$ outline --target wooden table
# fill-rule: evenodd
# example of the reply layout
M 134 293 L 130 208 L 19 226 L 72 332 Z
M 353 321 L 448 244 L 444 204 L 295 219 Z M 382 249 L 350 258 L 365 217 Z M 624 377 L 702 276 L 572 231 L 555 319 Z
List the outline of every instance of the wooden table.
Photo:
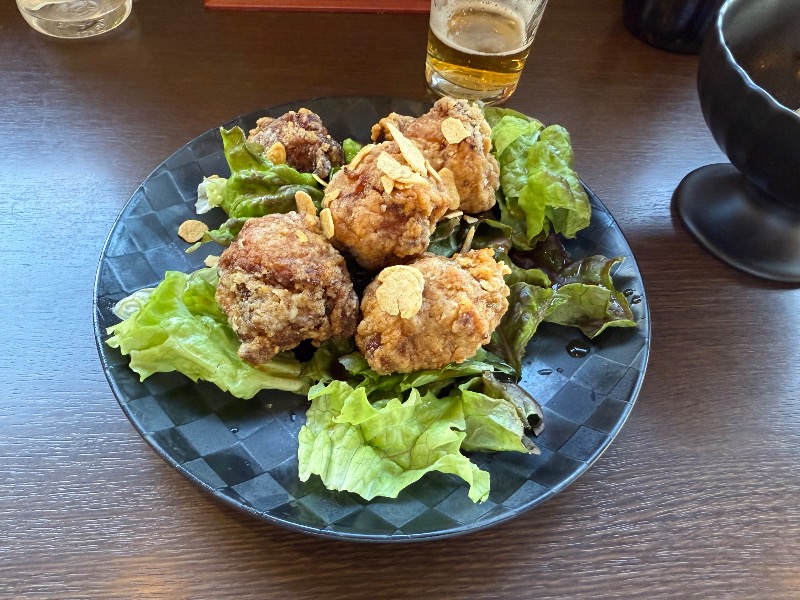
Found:
M 697 57 L 668 54 L 645 45 L 624 30 L 619 0 L 560 0 L 549 5 L 519 88 L 509 106 L 570 129 L 581 176 L 611 210 L 629 240 L 644 277 L 652 318 L 652 350 L 647 375 L 633 414 L 617 439 L 587 474 L 549 502 L 501 526 L 462 537 L 409 545 L 370 545 L 318 539 L 263 523 L 214 500 L 175 472 L 146 445 L 120 409 L 102 373 L 92 328 L 93 283 L 103 241 L 125 201 L 154 167 L 185 142 L 232 117 L 299 98 L 354 94 L 428 98 L 422 73 L 426 32 L 425 15 L 330 14 L 206 11 L 199 0 L 172 2 L 137 0 L 130 20 L 117 32 L 93 40 L 59 41 L 40 35 L 27 26 L 11 3 L 0 4 L 0 261 L 5 283 L 0 288 L 0 386 L 0 597 L 211 598 L 248 596 L 277 598 L 712 597 L 790 598 L 800 596 L 800 372 L 797 366 L 800 289 L 747 277 L 710 257 L 691 240 L 670 209 L 671 194 L 685 173 L 708 163 L 725 162 L 701 116 L 695 86 Z

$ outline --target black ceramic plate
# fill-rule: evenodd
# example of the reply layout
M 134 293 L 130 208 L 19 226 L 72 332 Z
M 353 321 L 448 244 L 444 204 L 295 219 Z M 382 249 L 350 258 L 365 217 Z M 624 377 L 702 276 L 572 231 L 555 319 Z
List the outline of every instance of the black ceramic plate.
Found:
M 217 127 L 183 146 L 155 170 L 136 191 L 113 226 L 100 259 L 96 283 L 95 328 L 103 368 L 122 409 L 142 436 L 165 461 L 212 495 L 259 518 L 295 530 L 333 538 L 382 542 L 434 539 L 481 529 L 510 519 L 554 496 L 587 470 L 617 434 L 631 410 L 642 381 L 649 352 L 650 324 L 641 276 L 624 236 L 602 203 L 590 192 L 593 209 L 592 224 L 568 245 L 574 257 L 596 254 L 626 257 L 614 277 L 619 288 L 626 290 L 639 326 L 634 329 L 610 329 L 589 344 L 589 354 L 574 359 L 565 348 L 582 334 L 571 328 L 543 325 L 528 348 L 522 385 L 544 406 L 545 430 L 535 441 L 542 451 L 540 456 L 506 453 L 474 455 L 473 460 L 492 475 L 489 499 L 478 505 L 469 500 L 464 482 L 450 475 L 430 473 L 395 498 L 366 501 L 353 494 L 327 490 L 316 476 L 302 484 L 297 475 L 297 434 L 305 420 L 306 398 L 268 390 L 247 401 L 237 399 L 204 382 L 194 383 L 178 373 L 153 375 L 142 383 L 128 367 L 128 359 L 105 344 L 107 327 L 117 321 L 110 308 L 120 299 L 141 288 L 157 285 L 166 270 L 190 271 L 201 267 L 206 254 L 220 252 L 210 243 L 191 255 L 175 232 L 182 221 L 193 217 L 197 186 L 204 175 L 228 173 Z M 249 129 L 260 115 L 276 115 L 304 106 L 318 113 L 336 139 L 351 137 L 365 141 L 373 124 L 391 112 L 420 115 L 430 106 L 416 101 L 367 98 L 322 98 L 263 110 L 227 123 Z M 221 212 L 201 216 L 214 227 L 223 221 Z

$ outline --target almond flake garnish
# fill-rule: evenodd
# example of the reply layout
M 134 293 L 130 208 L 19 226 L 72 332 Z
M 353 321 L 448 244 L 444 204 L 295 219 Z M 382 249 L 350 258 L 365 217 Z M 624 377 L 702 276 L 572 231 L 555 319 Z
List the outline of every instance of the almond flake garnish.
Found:
M 302 231 L 300 230 L 295 230 L 295 234 L 298 239 L 303 243 L 308 242 L 309 237 L 308 239 L 307 235 Z
M 455 218 L 459 217 L 463 215 L 463 211 L 458 210 L 447 213 L 441 218 L 444 219 L 442 220 L 447 219 Z
M 441 130 L 443 135 L 449 144 L 455 144 L 459 143 L 471 135 L 464 125 L 462 121 L 453 117 L 448 117 L 441 122 Z
M 316 208 L 310 195 L 303 191 L 296 191 L 295 196 L 296 206 L 299 213 L 312 216 L 316 216 Z
M 475 223 L 479 220 L 478 219 L 470 215 L 465 215 L 464 214 L 463 219 L 466 223 L 471 224 Z
M 323 208 L 329 207 L 332 202 L 340 196 L 341 191 L 338 187 L 334 189 L 326 192 L 323 198 L 322 203 Z
M 206 224 L 197 220 L 187 220 L 180 225 L 178 231 L 178 235 L 184 240 L 189 243 L 192 243 L 200 241 L 205 233 L 208 232 L 208 228 Z
M 320 222 L 323 234 L 327 239 L 333 238 L 335 233 L 334 224 L 331 211 L 327 207 L 320 212 Z
M 204 264 L 208 267 L 212 268 L 217 266 L 221 257 L 213 255 L 208 255 L 204 260 Z
M 383 186 L 384 190 L 386 194 L 390 194 L 393 188 L 395 183 L 393 179 L 386 175 L 381 175 L 381 182 Z
M 402 318 L 407 319 L 413 317 L 420 309 L 422 304 L 424 285 L 424 275 L 415 267 L 404 265 L 399 265 L 386 268 L 375 278 L 381 285 L 377 288 L 375 293 L 378 304 L 383 311 L 391 315 L 398 315 Z
M 351 169 L 356 169 L 358 165 L 365 156 L 371 151 L 375 144 L 367 144 L 361 148 L 351 161 L 347 167 Z
M 421 152 L 416 145 L 403 135 L 394 124 L 387 122 L 386 126 L 389 130 L 394 140 L 398 145 L 400 152 L 405 160 L 413 170 L 420 175 L 426 175 L 427 171 L 426 160 Z
M 451 198 L 450 210 L 454 210 L 458 208 L 460 204 L 460 198 L 453 173 L 449 168 L 445 167 L 438 171 L 443 185 L 447 191 L 447 195 Z
M 323 188 L 328 188 L 326 187 L 330 184 L 324 180 L 315 173 L 313 173 L 312 176 Z
M 439 183 L 442 183 L 443 181 L 440 175 L 433 167 L 430 162 L 426 159 L 425 163 L 427 172 L 433 179 Z
M 427 180 L 419 174 L 414 172 L 407 166 L 400 163 L 391 155 L 383 150 L 376 161 L 376 167 L 390 178 L 394 180 L 397 187 L 403 184 L 412 184 L 416 183 L 423 184 L 428 184 Z
M 468 230 L 460 251 L 460 254 L 465 254 L 470 251 L 472 242 L 475 234 L 475 225 Z
M 287 156 L 285 147 L 282 143 L 278 141 L 273 144 L 266 152 L 266 158 L 274 164 L 286 164 Z

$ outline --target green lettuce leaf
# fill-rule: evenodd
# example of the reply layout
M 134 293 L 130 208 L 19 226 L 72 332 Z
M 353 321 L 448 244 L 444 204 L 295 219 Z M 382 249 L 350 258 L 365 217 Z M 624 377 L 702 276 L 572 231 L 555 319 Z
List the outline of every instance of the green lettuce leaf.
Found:
M 528 173 L 528 182 L 520 192 L 519 203 L 525 212 L 529 238 L 537 237 L 540 232 L 548 230 L 548 222 L 554 232 L 562 235 L 567 238 L 573 238 L 577 232 L 589 225 L 591 214 L 590 202 L 583 186 L 574 170 L 574 157 L 568 133 L 562 126 L 554 125 L 542 130 L 539 140 L 530 147 L 527 154 L 526 165 Z
M 289 353 L 278 354 L 271 362 L 255 367 L 238 357 L 239 342 L 214 297 L 217 283 L 216 269 L 202 269 L 189 275 L 172 271 L 166 273 L 164 279 L 149 295 L 139 308 L 123 321 L 108 328 L 109 338 L 106 343 L 130 357 L 130 366 L 143 380 L 155 372 L 179 371 L 194 381 L 201 379 L 214 383 L 221 389 L 241 398 L 250 398 L 263 389 L 278 389 L 303 394 L 308 388 L 308 384 L 301 376 L 301 364 Z
M 203 235 L 200 241 L 187 248 L 186 253 L 192 253 L 202 245 L 209 242 L 214 242 L 221 246 L 226 247 L 232 243 L 238 235 L 242 227 L 248 218 L 232 218 L 225 221 L 218 229 L 206 231 Z
M 511 227 L 496 220 L 491 212 L 471 216 L 470 223 L 462 218 L 453 218 L 441 220 L 437 225 L 431 237 L 427 251 L 442 256 L 451 257 L 461 249 L 469 230 L 475 228 L 470 249 L 491 248 L 501 253 L 507 253 L 513 245 L 512 238 L 514 232 Z
M 504 451 L 514 451 L 540 455 L 540 451 L 526 434 L 526 430 L 531 430 L 536 436 L 542 431 L 543 415 L 541 407 L 524 389 L 513 383 L 500 381 L 488 372 L 481 376 L 472 379 L 459 386 L 464 411 L 467 435 L 461 447 L 463 451 L 481 451 L 485 452 Z
M 479 348 L 475 356 L 460 363 L 451 363 L 440 369 L 421 370 L 410 373 L 397 373 L 381 376 L 371 369 L 363 355 L 359 351 L 342 356 L 339 361 L 351 376 L 353 382 L 364 388 L 371 399 L 375 397 L 372 392 L 387 393 L 398 395 L 412 388 L 416 388 L 424 392 L 441 390 L 461 378 L 470 377 L 487 372 L 513 374 L 513 369 L 501 359 L 483 348 Z
M 521 362 L 528 343 L 543 321 L 578 328 L 589 338 L 595 337 L 610 327 L 636 327 L 633 315 L 624 293 L 616 289 L 611 273 L 615 266 L 623 261 L 621 257 L 608 258 L 601 256 L 592 256 L 576 261 L 571 260 L 558 236 L 551 235 L 529 251 L 513 253 L 513 261 L 507 254 L 497 257 L 512 270 L 505 277 L 506 284 L 510 287 L 509 308 L 495 331 L 487 348 L 513 367 L 517 375 L 521 375 Z
M 528 343 L 536 332 L 540 324 L 551 311 L 551 300 L 555 291 L 551 288 L 545 288 L 520 281 L 510 286 L 509 308 L 502 318 L 500 323 L 493 333 L 487 348 L 512 366 L 518 377 L 521 373 L 523 357 Z
M 352 339 L 341 340 L 330 339 L 325 341 L 315 350 L 313 355 L 308 362 L 303 363 L 303 377 L 315 383 L 331 381 L 335 379 L 342 379 L 345 374 L 344 368 L 339 358 L 354 352 L 355 344 Z
M 632 312 L 624 294 L 615 288 L 611 275 L 614 266 L 623 261 L 622 257 L 607 258 L 602 256 L 590 256 L 568 266 L 560 273 L 555 292 L 544 320 L 550 322 L 579 328 L 585 335 L 591 338 L 595 337 L 610 327 L 636 327 Z
M 571 238 L 590 223 L 591 211 L 589 199 L 574 169 L 574 157 L 568 132 L 563 127 L 556 125 L 545 127 L 537 120 L 512 110 L 491 108 L 483 111 L 492 129 L 493 152 L 499 163 L 502 195 L 498 200 L 502 223 L 514 229 L 517 235 L 512 236 L 515 249 L 528 250 L 552 232 Z M 524 223 L 524 232 L 519 230 Z
M 512 109 L 499 107 L 490 107 L 486 106 L 482 108 L 484 116 L 491 128 L 494 129 L 503 117 L 509 116 L 528 121 L 539 122 L 534 118 Z
M 228 130 L 220 128 L 225 155 L 231 174 L 227 179 L 214 176 L 205 178 L 198 187 L 197 213 L 203 213 L 215 207 L 221 207 L 230 218 L 246 218 L 263 216 L 267 214 L 288 212 L 296 209 L 295 195 L 299 190 L 308 193 L 319 209 L 323 194 L 312 174 L 299 172 L 287 164 L 275 164 L 268 160 L 261 145 L 247 140 L 244 131 L 238 126 Z
M 345 160 L 345 164 L 349 164 L 361 149 L 362 149 L 363 145 L 357 141 L 351 138 L 347 138 L 342 142 L 342 147 L 344 152 Z
M 353 388 L 343 381 L 334 381 L 326 385 L 317 384 L 308 392 L 311 405 L 307 413 L 307 423 L 299 430 L 299 479 L 306 482 L 312 474 L 319 475 L 327 489 L 351 491 L 368 500 L 380 496 L 394 498 L 406 487 L 432 471 L 454 474 L 469 483 L 469 498 L 476 502 L 484 501 L 489 495 L 489 474 L 481 470 L 458 451 L 465 437 L 465 423 L 461 403 L 455 394 L 441 399 L 430 393 L 423 396 L 413 388 L 407 400 L 392 399 L 379 408 L 369 403 L 365 388 Z

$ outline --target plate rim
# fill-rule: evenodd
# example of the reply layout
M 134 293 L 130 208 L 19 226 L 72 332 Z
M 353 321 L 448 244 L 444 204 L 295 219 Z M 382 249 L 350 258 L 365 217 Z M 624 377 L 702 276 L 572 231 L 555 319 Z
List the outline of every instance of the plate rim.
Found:
M 157 444 L 136 424 L 135 417 L 121 398 L 122 391 L 111 376 L 110 365 L 104 356 L 106 332 L 100 327 L 98 293 L 102 271 L 108 248 L 125 212 L 148 181 L 184 148 L 223 127 L 227 128 L 240 121 L 248 121 L 272 112 L 294 110 L 303 105 L 324 101 L 405 102 L 431 106 L 432 101 L 388 96 L 352 95 L 328 95 L 295 100 L 255 110 L 233 118 L 220 125 L 209 128 L 187 141 L 156 165 L 135 189 L 112 222 L 100 252 L 93 287 L 92 311 L 95 342 L 104 375 L 117 402 L 133 428 L 157 455 L 185 478 L 218 501 L 259 520 L 289 530 L 331 540 L 374 543 L 407 543 L 438 540 L 475 533 L 506 523 L 547 502 L 570 486 L 593 466 L 615 439 L 630 416 L 643 385 L 649 361 L 651 341 L 651 323 L 649 306 L 643 278 L 630 244 L 622 228 L 599 197 L 581 180 L 591 202 L 605 212 L 630 252 L 624 259 L 630 261 L 643 286 L 636 293 L 641 299 L 641 318 L 636 328 L 644 327 L 641 366 L 637 380 L 626 401 L 627 406 L 601 444 L 584 463 L 556 486 L 551 488 L 534 502 L 523 506 L 514 511 L 483 523 L 465 525 L 455 528 L 411 534 L 395 533 L 383 535 L 322 529 L 280 518 L 242 503 L 216 489 L 189 471 Z

